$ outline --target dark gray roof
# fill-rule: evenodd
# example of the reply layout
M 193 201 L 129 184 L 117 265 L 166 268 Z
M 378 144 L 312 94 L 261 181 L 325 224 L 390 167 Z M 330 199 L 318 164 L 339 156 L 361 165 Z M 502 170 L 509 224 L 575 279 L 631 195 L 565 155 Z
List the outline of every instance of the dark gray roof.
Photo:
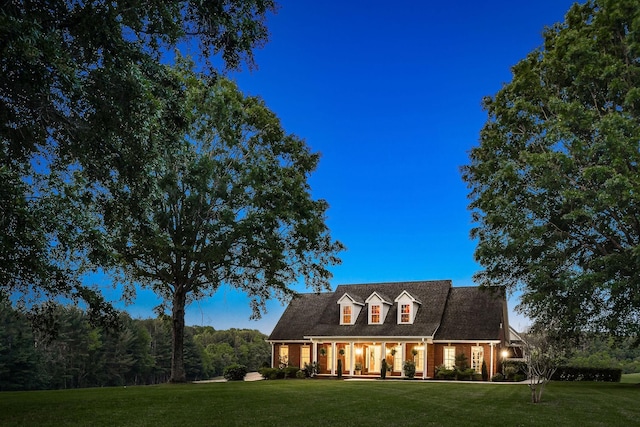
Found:
M 318 294 L 301 294 L 292 300 L 269 337 L 271 341 L 301 340 L 305 337 L 391 337 L 395 336 L 414 337 L 433 337 L 438 340 L 473 340 L 500 339 L 500 324 L 504 322 L 503 315 L 506 305 L 504 294 L 493 294 L 476 287 L 452 287 L 451 280 L 431 281 L 347 285 L 339 285 L 334 292 Z M 374 291 L 392 301 L 405 290 L 412 296 L 421 302 L 413 324 L 397 324 L 397 304 L 391 305 L 382 325 L 369 325 L 366 304 L 362 309 L 354 325 L 340 325 L 340 309 L 338 301 L 347 292 L 351 297 L 366 300 Z
M 270 335 L 269 339 L 278 340 L 302 340 L 307 333 L 311 325 L 315 324 L 322 313 L 328 300 L 332 297 L 332 293 L 305 293 L 298 295 L 292 299 Z
M 269 338 L 271 340 L 290 340 L 299 339 L 300 335 L 321 337 L 322 336 L 432 336 L 440 324 L 449 290 L 451 286 L 451 280 L 436 281 L 406 282 L 348 285 L 339 285 L 333 293 L 321 294 L 326 296 L 325 304 L 320 314 L 315 316 L 309 314 L 312 310 L 317 312 L 318 307 L 311 307 L 307 309 L 299 307 L 301 300 L 288 307 Z M 422 303 L 419 307 L 413 324 L 397 324 L 397 304 L 391 305 L 382 325 L 368 325 L 367 306 L 363 307 L 354 325 L 340 325 L 340 310 L 338 301 L 346 292 L 352 297 L 367 298 L 375 291 L 382 295 L 392 296 L 391 301 L 405 290 Z M 302 316 L 306 319 L 306 329 L 300 324 Z M 301 313 L 301 317 L 296 319 L 297 313 Z
M 505 323 L 504 314 L 506 310 L 506 300 L 503 290 L 493 292 L 489 290 L 476 287 L 452 287 L 440 328 L 438 330 L 434 339 L 439 340 L 496 340 L 501 339 L 501 325 Z

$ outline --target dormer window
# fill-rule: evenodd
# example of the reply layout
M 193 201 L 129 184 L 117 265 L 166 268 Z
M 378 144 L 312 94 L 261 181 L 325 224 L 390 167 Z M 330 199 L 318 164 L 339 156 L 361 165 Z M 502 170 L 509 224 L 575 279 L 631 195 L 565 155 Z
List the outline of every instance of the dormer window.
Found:
M 413 324 L 418 310 L 421 304 L 421 302 L 415 298 L 405 290 L 394 300 L 397 304 L 397 324 Z
M 371 308 L 371 322 L 369 322 L 373 324 L 377 324 L 381 323 L 380 312 L 380 305 L 372 305 Z
M 409 304 L 401 304 L 401 311 L 400 309 L 401 314 L 400 319 L 400 323 L 411 323 L 411 315 L 410 317 L 411 311 L 411 305 Z
M 387 297 L 377 292 L 373 292 L 365 301 L 368 305 L 368 323 L 373 325 L 378 324 L 383 324 L 390 307 L 392 306 L 391 300 Z
M 352 306 L 350 305 L 343 305 L 342 308 L 342 324 L 352 324 Z
M 345 293 L 338 301 L 340 308 L 340 325 L 354 325 L 359 315 L 360 311 L 364 305 L 362 298 Z

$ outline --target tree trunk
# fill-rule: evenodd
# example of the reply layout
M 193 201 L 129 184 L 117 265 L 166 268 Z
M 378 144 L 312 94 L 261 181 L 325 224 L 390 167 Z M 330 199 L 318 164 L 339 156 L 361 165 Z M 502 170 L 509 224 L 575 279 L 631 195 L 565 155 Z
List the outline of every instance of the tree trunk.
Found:
M 181 291 L 176 291 L 173 296 L 172 311 L 172 349 L 171 372 L 170 382 L 175 383 L 181 383 L 186 382 L 186 377 L 184 363 L 184 346 L 185 314 L 186 294 Z M 180 289 L 181 285 L 176 287 Z

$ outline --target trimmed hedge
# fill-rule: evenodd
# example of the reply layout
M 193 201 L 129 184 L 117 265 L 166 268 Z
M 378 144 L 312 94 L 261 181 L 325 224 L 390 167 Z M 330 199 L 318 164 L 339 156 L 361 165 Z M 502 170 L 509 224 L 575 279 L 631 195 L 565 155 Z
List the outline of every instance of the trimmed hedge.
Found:
M 233 364 L 234 365 L 227 366 L 224 370 L 223 374 L 225 379 L 229 381 L 243 381 L 248 371 L 247 367 L 245 365 Z
M 594 368 L 580 367 L 562 366 L 557 369 L 551 379 L 558 381 L 590 381 L 613 382 L 620 382 L 622 373 L 622 369 L 616 368 Z
M 267 367 L 259 369 L 259 372 L 264 379 L 269 379 L 273 380 L 277 379 L 294 378 L 305 378 L 305 371 L 300 369 L 299 367 L 289 366 L 282 369 L 280 368 L 271 368 Z M 302 374 L 299 373 L 302 372 Z

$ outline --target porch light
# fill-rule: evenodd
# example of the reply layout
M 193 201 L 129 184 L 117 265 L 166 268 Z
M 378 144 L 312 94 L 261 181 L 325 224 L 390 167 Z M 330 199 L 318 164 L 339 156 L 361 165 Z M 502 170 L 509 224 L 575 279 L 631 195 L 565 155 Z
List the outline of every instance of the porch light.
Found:
M 505 349 L 506 350 L 503 350 L 501 354 L 503 359 L 506 359 L 509 355 L 509 351 Z
M 357 356 L 358 355 L 361 355 L 362 353 L 362 348 L 356 348 L 355 352 Z

